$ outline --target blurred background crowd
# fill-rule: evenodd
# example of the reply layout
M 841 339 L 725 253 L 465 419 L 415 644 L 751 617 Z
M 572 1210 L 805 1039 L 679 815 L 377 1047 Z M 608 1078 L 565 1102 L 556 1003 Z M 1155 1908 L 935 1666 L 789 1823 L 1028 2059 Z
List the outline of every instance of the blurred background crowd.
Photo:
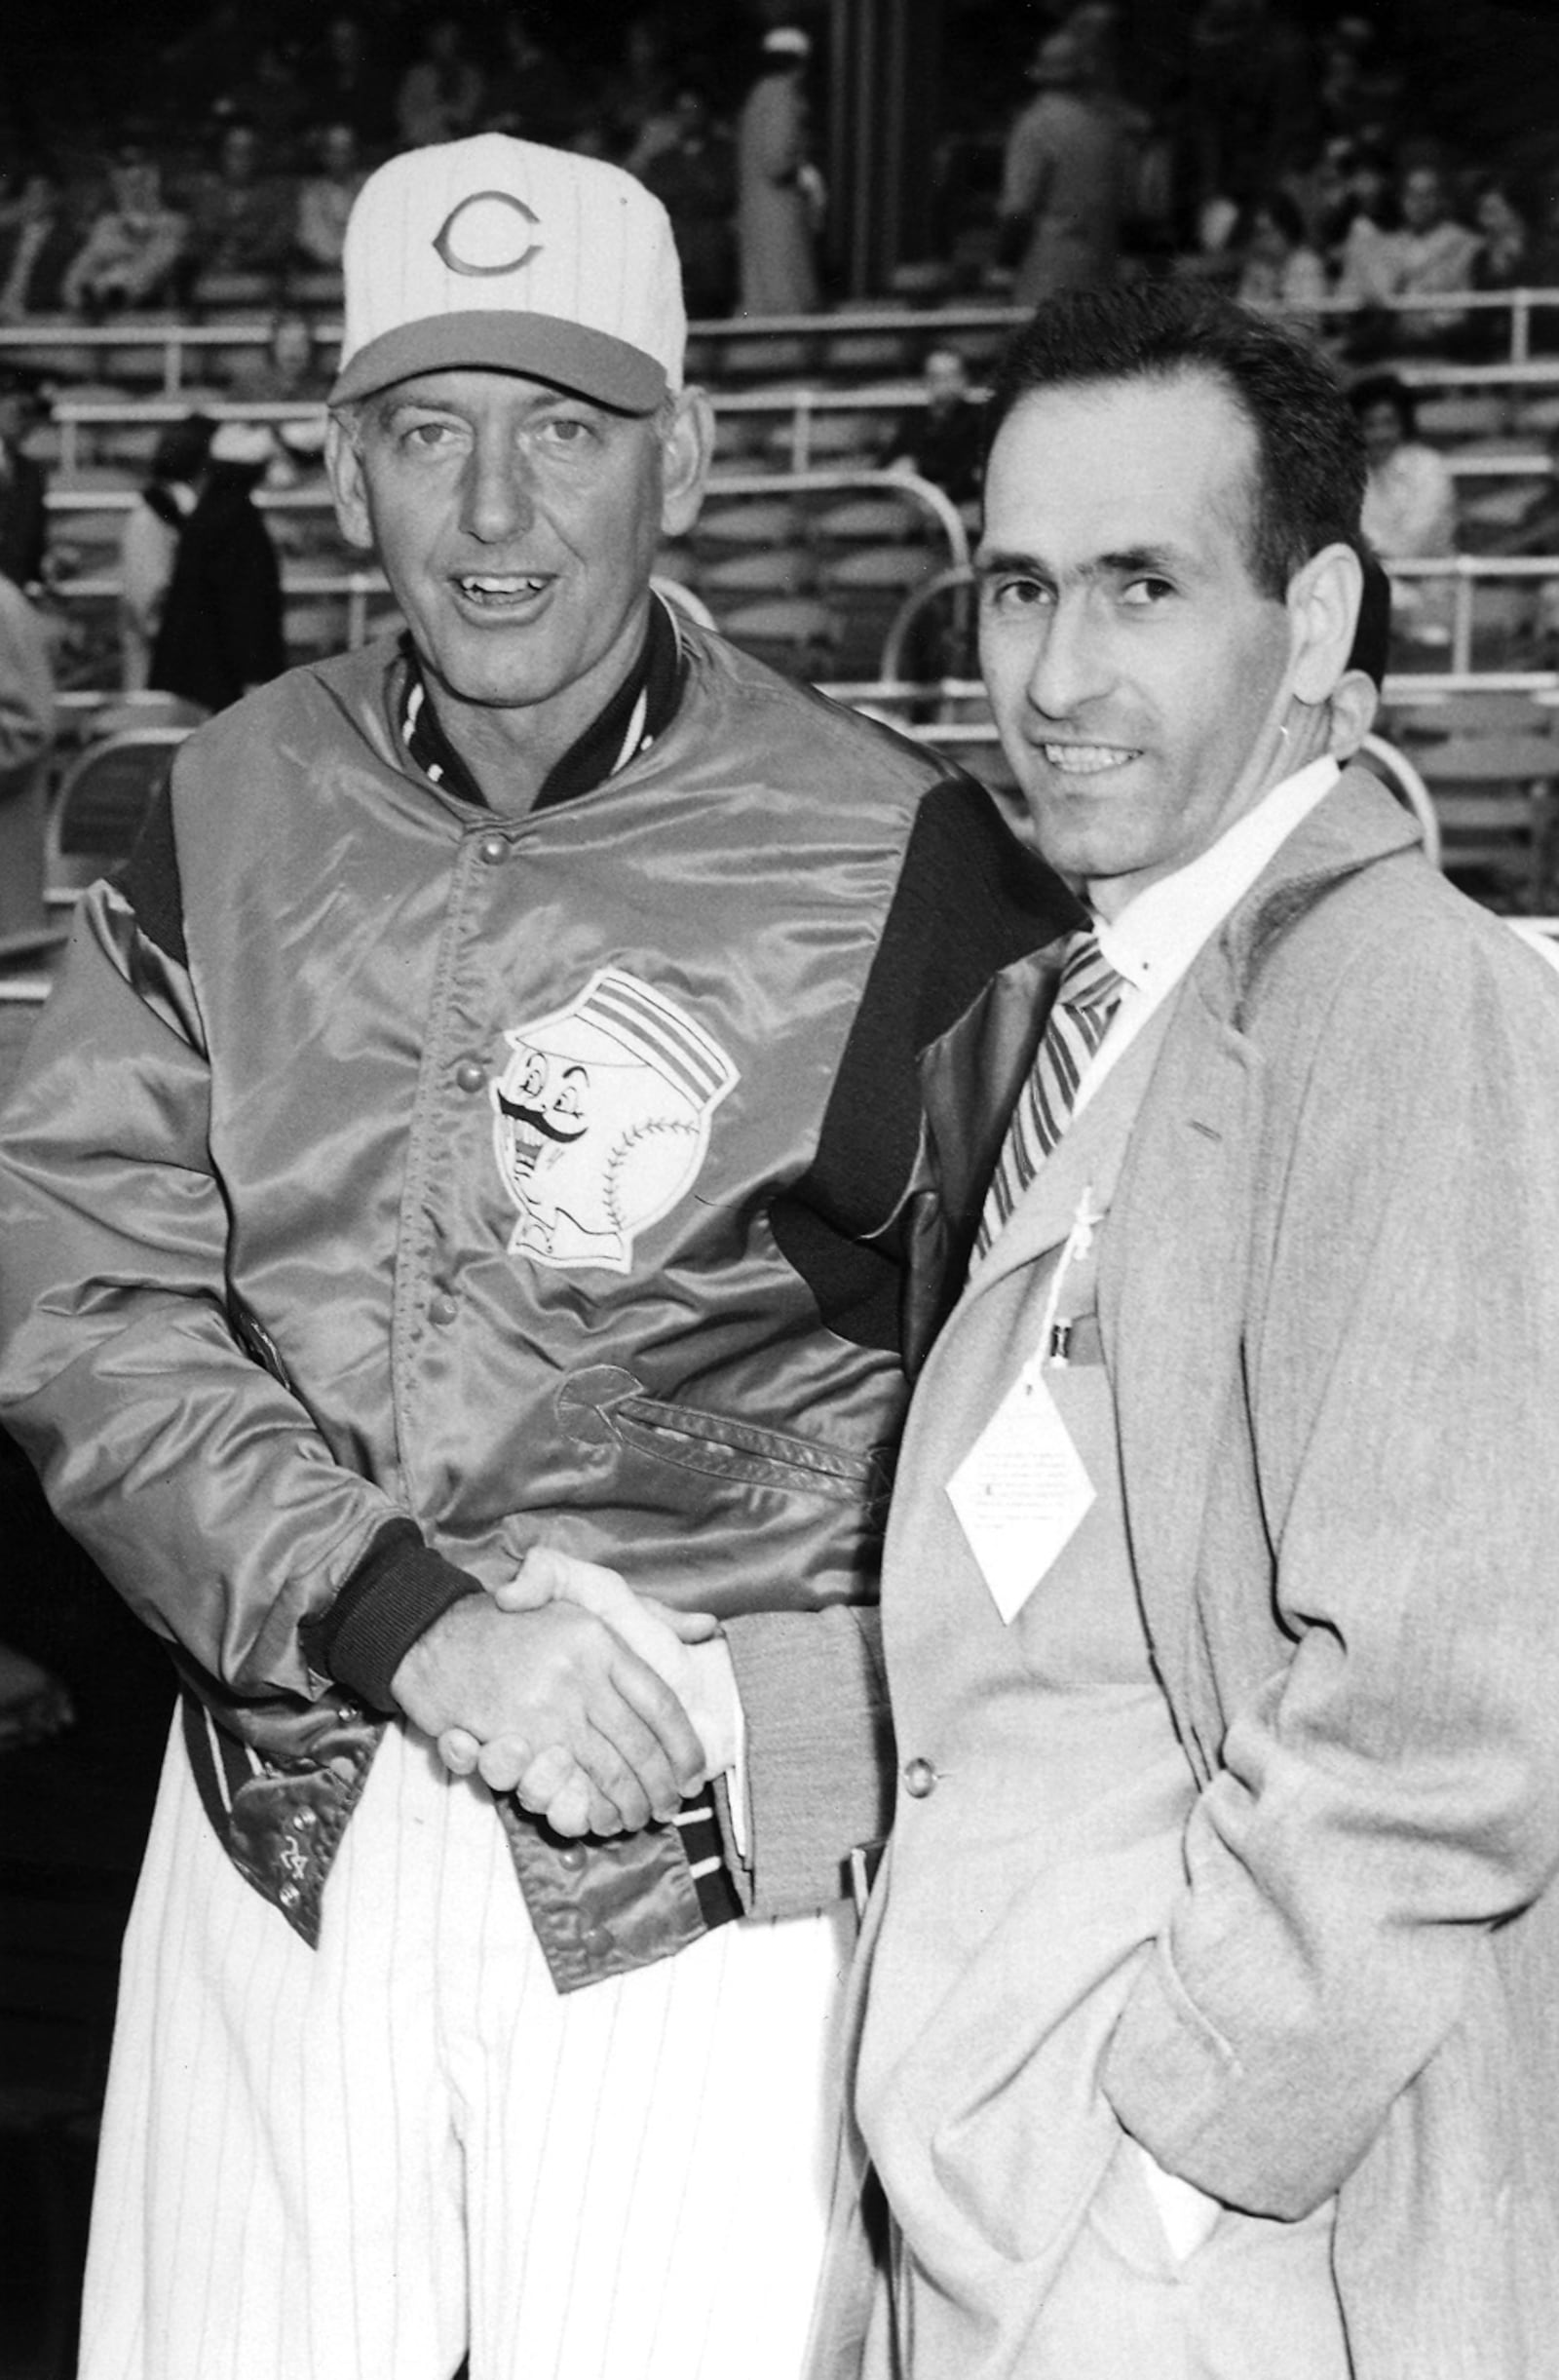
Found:
M 359 12 L 273 0 L 214 0 L 205 13 L 166 0 L 116 12 L 66 3 L 12 29 L 0 105 L 0 321 L 220 304 L 234 287 L 328 306 L 347 210 L 365 170 L 394 150 L 493 127 L 618 161 L 661 193 L 678 222 L 694 315 L 799 312 L 867 290 L 849 242 L 837 91 L 849 38 L 822 0 L 599 0 L 591 10 L 477 0 L 433 12 L 388 0 Z M 1257 302 L 1302 304 L 1332 292 L 1370 310 L 1403 290 L 1503 287 L 1559 280 L 1559 132 L 1552 113 L 1559 30 L 1548 8 L 1394 0 L 1340 11 L 1284 0 L 915 0 L 890 11 L 903 57 L 882 59 L 881 106 L 914 114 L 916 173 L 883 279 L 911 270 L 916 291 L 1008 291 L 1024 304 L 1070 281 L 1184 265 L 1227 275 Z M 1364 347 L 1389 338 L 1388 324 L 1363 322 L 1355 334 Z M 1422 339 L 1443 336 L 1450 314 L 1418 320 Z

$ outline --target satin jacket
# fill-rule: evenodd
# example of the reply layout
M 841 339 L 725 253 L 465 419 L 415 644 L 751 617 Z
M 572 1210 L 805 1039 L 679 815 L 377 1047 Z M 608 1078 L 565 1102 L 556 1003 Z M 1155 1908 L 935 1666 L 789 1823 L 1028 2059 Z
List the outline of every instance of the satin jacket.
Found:
M 466 1586 L 502 1579 L 539 1539 L 621 1567 L 637 1589 L 727 1622 L 760 1777 L 769 1705 L 806 1704 L 818 1674 L 851 1680 L 823 1806 L 836 1815 L 838 1843 L 771 1862 L 780 1907 L 836 1896 L 843 1853 L 878 1820 L 886 1721 L 871 1624 L 882 1514 L 905 1395 L 900 1324 L 911 1253 L 940 1248 L 923 1177 L 919 1058 L 1002 967 L 1068 924 L 1069 895 L 1012 844 L 979 787 L 691 630 L 680 708 L 654 747 L 589 792 L 515 819 L 475 805 L 410 768 L 397 727 L 400 659 L 390 645 L 291 673 L 207 726 L 180 753 L 169 814 L 120 889 L 93 892 L 10 1111 L 0 1171 L 2 1404 L 64 1521 L 174 1652 L 187 1684 L 186 1732 L 209 1811 L 240 1869 L 314 1939 L 323 1881 L 391 1704 L 376 1649 L 404 1628 L 381 1551 L 411 1540 Z M 676 1950 L 705 1923 L 674 1827 L 596 1848 L 561 1844 L 506 1804 L 514 1860 L 560 1988 Z M 343 1592 L 354 1599 L 353 1658 L 325 1656 Z M 767 1908 L 760 1788 L 749 1894 Z

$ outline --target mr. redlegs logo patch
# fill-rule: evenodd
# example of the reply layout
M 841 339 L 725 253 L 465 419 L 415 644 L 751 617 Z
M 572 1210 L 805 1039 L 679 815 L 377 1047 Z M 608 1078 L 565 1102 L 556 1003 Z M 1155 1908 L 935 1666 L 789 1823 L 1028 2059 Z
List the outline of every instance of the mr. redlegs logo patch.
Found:
M 631 1267 L 634 1235 L 666 1213 L 694 1184 L 706 1152 L 712 1111 L 741 1078 L 738 1069 L 708 1034 L 669 998 L 625 971 L 598 970 L 573 1003 L 505 1034 L 513 1056 L 489 1091 L 494 1111 L 494 1149 L 501 1177 L 520 1215 L 508 1248 L 556 1268 L 597 1266 L 625 1273 Z

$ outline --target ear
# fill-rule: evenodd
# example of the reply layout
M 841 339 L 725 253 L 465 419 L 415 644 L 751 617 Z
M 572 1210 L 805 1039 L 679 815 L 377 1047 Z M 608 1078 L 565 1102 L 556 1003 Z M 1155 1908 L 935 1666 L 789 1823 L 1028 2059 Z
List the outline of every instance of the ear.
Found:
M 361 551 L 371 550 L 374 542 L 365 476 L 360 447 L 343 421 L 332 413 L 326 424 L 325 462 L 340 529 L 347 542 Z
M 663 487 L 661 519 L 662 533 L 669 538 L 685 534 L 692 526 L 700 509 L 713 454 L 715 427 L 711 404 L 702 388 L 690 387 L 679 393 L 663 440 Z
M 1366 673 L 1356 670 L 1345 670 L 1329 701 L 1328 750 L 1341 761 L 1352 758 L 1374 726 L 1380 699 L 1376 686 Z
M 1288 585 L 1287 601 L 1292 636 L 1291 684 L 1294 697 L 1307 704 L 1319 705 L 1329 700 L 1349 665 L 1362 594 L 1363 574 L 1359 557 L 1350 547 L 1338 542 L 1321 550 L 1298 570 Z

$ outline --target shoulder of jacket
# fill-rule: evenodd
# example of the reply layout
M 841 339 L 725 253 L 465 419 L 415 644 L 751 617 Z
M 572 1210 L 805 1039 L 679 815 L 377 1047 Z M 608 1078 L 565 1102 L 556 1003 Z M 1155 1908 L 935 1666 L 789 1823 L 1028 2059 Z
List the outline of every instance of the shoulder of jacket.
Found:
M 679 634 L 693 667 L 687 701 L 704 702 L 723 714 L 723 728 L 739 740 L 749 734 L 770 768 L 782 777 L 811 775 L 819 748 L 848 758 L 852 777 L 837 788 L 841 799 L 863 787 L 901 787 L 914 799 L 940 783 L 973 784 L 937 754 L 884 723 L 844 706 L 810 686 L 788 679 L 718 633 L 693 623 L 678 622 Z

